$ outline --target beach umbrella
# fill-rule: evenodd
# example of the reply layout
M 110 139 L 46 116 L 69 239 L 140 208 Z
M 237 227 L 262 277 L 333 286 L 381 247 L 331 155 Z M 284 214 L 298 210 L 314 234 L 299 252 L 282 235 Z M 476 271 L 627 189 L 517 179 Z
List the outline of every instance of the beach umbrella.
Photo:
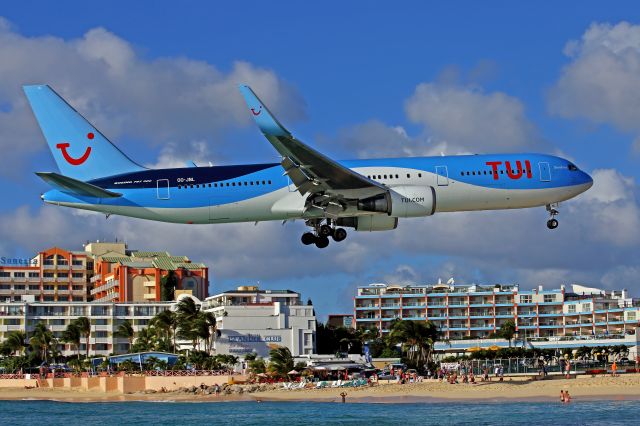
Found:
M 494 351 L 498 350 L 501 348 L 496 345 L 493 345 L 491 346 L 487 349 Z
M 286 374 L 291 375 L 296 375 L 300 373 L 294 369 L 290 371 Z

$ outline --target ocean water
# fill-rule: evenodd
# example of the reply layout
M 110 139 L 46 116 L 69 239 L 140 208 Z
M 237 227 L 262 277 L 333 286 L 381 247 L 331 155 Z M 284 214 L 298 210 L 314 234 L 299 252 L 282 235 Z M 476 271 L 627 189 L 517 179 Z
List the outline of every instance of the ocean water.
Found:
M 640 417 L 640 401 L 623 401 L 573 402 L 567 405 L 550 402 L 510 402 L 470 403 L 436 402 L 391 404 L 369 403 L 273 402 L 207 402 L 203 403 L 141 402 L 74 403 L 44 401 L 0 401 L 0 424 L 13 426 L 38 424 L 71 426 L 80 425 L 173 425 L 195 424 L 200 425 L 256 425 L 273 424 L 290 426 L 310 424 L 329 425 L 383 425 L 412 424 L 431 425 L 574 425 L 591 424 L 624 425 L 638 424 Z

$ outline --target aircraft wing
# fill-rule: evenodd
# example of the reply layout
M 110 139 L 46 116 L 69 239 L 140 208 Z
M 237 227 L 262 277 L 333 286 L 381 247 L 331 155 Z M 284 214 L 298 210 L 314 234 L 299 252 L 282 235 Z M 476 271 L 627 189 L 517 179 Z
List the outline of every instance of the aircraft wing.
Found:
M 101 198 L 115 198 L 123 196 L 121 194 L 106 190 L 97 186 L 56 173 L 52 172 L 37 172 L 36 175 L 57 189 L 61 191 L 82 196 Z
M 340 199 L 361 199 L 384 193 L 388 191 L 386 187 L 370 179 L 343 166 L 295 138 L 271 113 L 249 86 L 241 85 L 240 90 L 244 97 L 249 109 L 261 131 L 282 157 L 282 165 L 286 173 L 302 195 L 319 193 Z

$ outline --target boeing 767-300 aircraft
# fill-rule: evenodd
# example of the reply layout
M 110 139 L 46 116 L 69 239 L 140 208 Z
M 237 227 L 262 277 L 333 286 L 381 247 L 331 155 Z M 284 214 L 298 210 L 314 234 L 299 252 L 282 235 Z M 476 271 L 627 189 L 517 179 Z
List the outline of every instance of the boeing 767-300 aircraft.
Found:
M 340 161 L 333 160 L 295 138 L 275 117 L 248 86 L 241 86 L 240 90 L 257 125 L 282 158 L 280 163 L 158 169 L 148 169 L 132 161 L 50 87 L 46 85 L 31 85 L 23 88 L 61 173 L 41 172 L 36 174 L 55 188 L 40 196 L 45 202 L 56 205 L 158 221 L 189 224 L 207 224 L 302 219 L 313 230 L 302 235 L 302 244 L 326 248 L 330 238 L 337 242 L 346 239 L 346 227 L 359 231 L 384 231 L 396 229 L 400 218 L 427 216 L 446 212 L 526 208 L 545 206 L 549 213 L 548 228 L 557 228 L 558 203 L 575 197 L 593 186 L 592 178 L 571 162 L 555 156 L 528 153 L 350 160 Z

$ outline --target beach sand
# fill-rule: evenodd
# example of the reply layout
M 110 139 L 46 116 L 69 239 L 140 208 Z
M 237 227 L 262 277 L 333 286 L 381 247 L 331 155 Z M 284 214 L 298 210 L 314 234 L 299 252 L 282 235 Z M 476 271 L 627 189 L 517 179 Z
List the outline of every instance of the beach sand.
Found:
M 0 400 L 20 400 L 35 399 L 71 402 L 163 401 L 202 402 L 225 401 L 298 401 L 339 402 L 341 392 L 347 392 L 347 402 L 377 402 L 381 403 L 455 401 L 493 401 L 516 400 L 539 401 L 559 400 L 560 390 L 569 390 L 574 401 L 585 400 L 621 400 L 640 399 L 640 374 L 630 374 L 617 377 L 583 377 L 576 379 L 561 379 L 530 381 L 520 378 L 505 378 L 504 382 L 493 381 L 474 384 L 451 384 L 431 380 L 419 383 L 401 385 L 393 383 L 384 383 L 371 387 L 291 390 L 277 390 L 238 395 L 196 395 L 173 392 L 148 394 L 144 393 L 121 394 L 115 393 L 105 393 L 95 390 L 42 389 L 0 388 Z

